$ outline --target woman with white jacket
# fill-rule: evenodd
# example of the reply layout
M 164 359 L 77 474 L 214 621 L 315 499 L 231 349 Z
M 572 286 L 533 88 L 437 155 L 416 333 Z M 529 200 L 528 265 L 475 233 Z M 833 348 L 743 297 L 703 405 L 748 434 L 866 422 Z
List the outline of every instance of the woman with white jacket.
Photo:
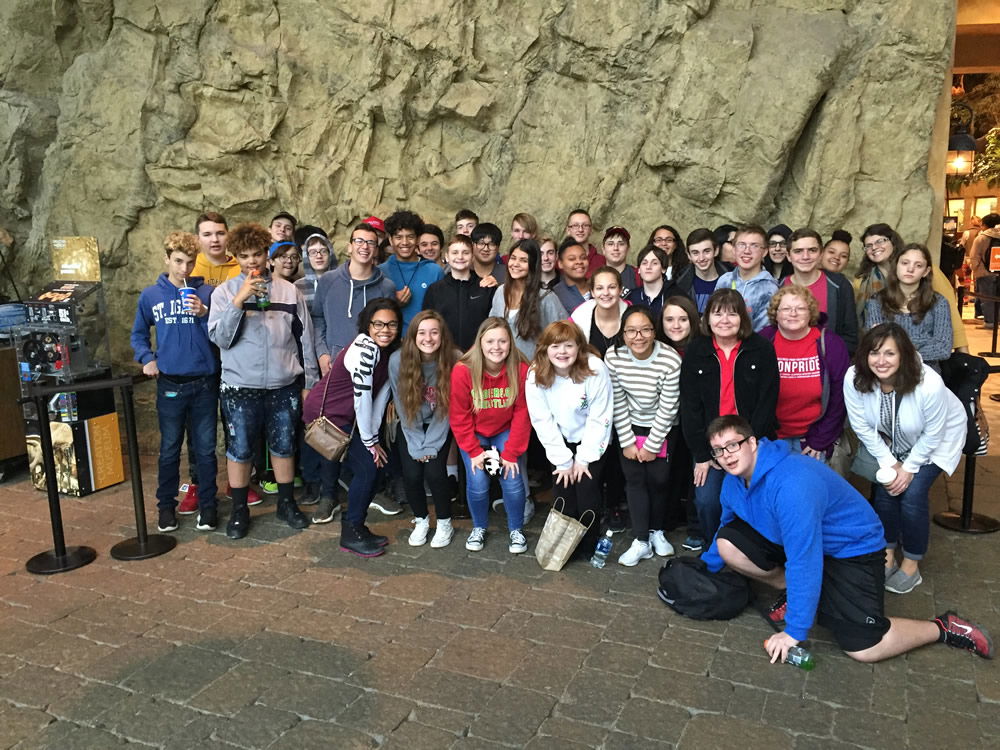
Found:
M 565 513 L 577 519 L 587 510 L 592 510 L 596 518 L 578 546 L 581 555 L 589 555 L 595 546 L 599 530 L 602 473 L 613 421 L 613 402 L 611 384 L 606 366 L 587 343 L 578 327 L 570 321 L 558 321 L 549 325 L 540 337 L 534 361 L 528 374 L 525 389 L 528 410 L 536 433 L 554 470 L 554 494 L 565 499 Z
M 942 470 L 951 475 L 957 466 L 966 440 L 967 416 L 961 402 L 944 384 L 940 376 L 922 361 L 904 329 L 896 323 L 883 323 L 874 327 L 863 336 L 855 356 L 855 363 L 847 372 L 844 382 L 845 401 L 850 422 L 862 445 L 877 462 L 880 475 L 874 484 L 873 505 L 883 524 L 886 539 L 885 588 L 892 593 L 906 594 L 922 583 L 918 562 L 926 555 L 929 536 L 929 489 Z M 901 547 L 902 559 L 896 564 L 896 548 Z

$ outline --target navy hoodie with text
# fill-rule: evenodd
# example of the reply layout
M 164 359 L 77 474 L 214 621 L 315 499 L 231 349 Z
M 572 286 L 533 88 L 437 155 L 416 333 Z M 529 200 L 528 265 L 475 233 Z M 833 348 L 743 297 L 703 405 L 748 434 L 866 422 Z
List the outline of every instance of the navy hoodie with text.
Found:
M 215 374 L 219 368 L 217 351 L 208 336 L 208 314 L 200 318 L 184 312 L 178 288 L 170 282 L 167 273 L 162 273 L 155 284 L 142 290 L 139 296 L 135 319 L 130 338 L 136 361 L 143 365 L 155 359 L 161 374 L 189 377 Z M 191 277 L 186 281 L 205 306 L 210 307 L 213 287 L 204 283 L 203 277 Z M 156 331 L 156 349 L 152 347 L 150 332 L 152 326 Z

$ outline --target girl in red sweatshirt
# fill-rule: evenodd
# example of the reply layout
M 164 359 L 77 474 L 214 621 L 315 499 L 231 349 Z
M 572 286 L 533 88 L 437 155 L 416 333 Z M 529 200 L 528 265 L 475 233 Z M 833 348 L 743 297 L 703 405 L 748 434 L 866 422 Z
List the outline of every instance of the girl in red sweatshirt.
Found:
M 500 480 L 509 527 L 509 551 L 513 554 L 525 553 L 527 546 L 522 530 L 525 501 L 524 484 L 521 475 L 525 469 L 525 454 L 530 434 L 530 424 L 524 389 L 528 365 L 513 343 L 513 335 L 507 321 L 498 317 L 489 317 L 480 326 L 474 344 L 453 369 L 451 379 L 450 423 L 465 466 L 467 486 L 466 495 L 474 526 L 465 546 L 470 551 L 482 551 L 486 535 L 490 476 L 486 473 L 487 449 L 494 448 L 499 452 L 502 470 Z

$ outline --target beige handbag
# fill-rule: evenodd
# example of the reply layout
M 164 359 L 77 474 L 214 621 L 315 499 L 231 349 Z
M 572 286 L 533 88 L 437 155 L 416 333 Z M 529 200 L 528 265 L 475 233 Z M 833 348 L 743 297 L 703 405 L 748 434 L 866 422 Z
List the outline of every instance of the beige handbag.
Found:
M 548 571 L 560 571 L 577 547 L 580 541 L 596 519 L 595 513 L 588 509 L 581 516 L 581 520 L 574 519 L 562 513 L 565 503 L 564 498 L 558 497 L 554 501 L 543 528 L 535 549 L 535 557 L 541 567 Z M 590 513 L 590 521 L 585 524 L 581 521 Z
M 330 382 L 333 376 L 328 376 L 323 395 L 320 415 L 307 425 L 304 436 L 305 442 L 324 458 L 331 461 L 340 462 L 350 443 L 353 432 L 349 435 L 324 416 L 325 405 Z

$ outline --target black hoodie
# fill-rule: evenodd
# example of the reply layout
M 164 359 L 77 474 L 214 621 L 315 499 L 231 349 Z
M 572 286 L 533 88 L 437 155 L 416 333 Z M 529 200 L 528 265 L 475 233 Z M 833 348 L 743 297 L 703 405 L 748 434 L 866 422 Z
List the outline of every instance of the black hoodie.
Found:
M 496 287 L 480 287 L 480 277 L 470 271 L 470 279 L 466 281 L 455 279 L 450 273 L 428 287 L 423 302 L 423 310 L 436 310 L 445 319 L 456 345 L 465 353 L 474 343 L 478 328 L 489 315 Z

